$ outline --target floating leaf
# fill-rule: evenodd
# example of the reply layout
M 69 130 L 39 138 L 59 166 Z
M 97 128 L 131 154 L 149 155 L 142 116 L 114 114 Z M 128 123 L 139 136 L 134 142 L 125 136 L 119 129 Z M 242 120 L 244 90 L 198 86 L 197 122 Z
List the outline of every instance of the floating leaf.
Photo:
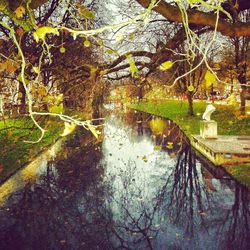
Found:
M 64 130 L 62 134 L 60 135 L 62 136 L 66 136 L 73 132 L 76 127 L 76 125 L 77 124 L 73 123 L 64 122 Z
M 162 148 L 162 146 L 156 145 L 154 146 L 154 150 L 161 150 Z
M 194 90 L 194 86 L 193 85 L 189 85 L 188 88 L 187 88 L 189 92 L 193 92 Z
M 47 34 L 53 34 L 59 36 L 59 32 L 57 28 L 55 28 L 47 26 L 44 26 L 39 28 L 33 33 L 33 37 L 38 44 L 39 40 L 45 41 L 45 38 Z
M 84 42 L 84 46 L 86 47 L 90 47 L 91 45 L 91 43 L 87 38 Z
M 147 162 L 148 160 L 147 161 L 147 156 L 145 154 L 142 158 L 143 161 Z
M 173 63 L 170 61 L 165 61 L 165 62 L 161 64 L 159 68 L 161 69 L 159 70 L 165 71 L 163 70 L 167 70 L 173 66 Z
M 15 11 L 15 14 L 18 19 L 19 17 L 19 19 L 23 17 L 26 11 L 24 7 L 21 5 L 18 7 L 17 8 Z

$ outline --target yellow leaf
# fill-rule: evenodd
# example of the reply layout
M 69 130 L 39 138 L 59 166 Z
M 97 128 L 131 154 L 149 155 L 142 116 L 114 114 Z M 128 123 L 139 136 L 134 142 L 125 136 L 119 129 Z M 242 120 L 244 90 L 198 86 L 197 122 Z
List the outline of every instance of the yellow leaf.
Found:
M 161 150 L 163 148 L 161 146 L 157 145 L 155 145 L 154 148 L 154 150 Z
M 194 86 L 193 85 L 189 85 L 191 86 L 187 86 L 189 87 L 187 88 L 189 92 L 193 92 L 194 90 Z
M 47 95 L 47 91 L 45 87 L 44 86 L 40 86 L 38 90 L 38 92 L 39 96 L 43 96 L 42 97 Z
M 73 123 L 64 122 L 64 130 L 62 134 L 60 135 L 62 136 L 66 136 L 73 132 L 76 127 L 76 125 L 77 124 Z
M 206 88 L 210 87 L 212 84 L 215 85 L 217 84 L 217 82 L 215 74 L 208 70 L 207 70 L 205 74 L 205 84 Z
M 235 93 L 232 93 L 227 99 L 227 103 L 232 106 L 236 106 L 234 107 L 238 106 L 236 94 L 235 96 Z
M 45 38 L 47 34 L 53 34 L 59 36 L 59 32 L 57 28 L 55 28 L 48 26 L 44 26 L 39 28 L 33 33 L 33 37 L 38 44 L 39 40 L 45 41 Z
M 136 66 L 135 62 L 132 58 L 132 55 L 130 54 L 126 56 L 129 64 L 130 65 L 130 69 L 131 75 L 133 78 L 138 71 L 139 71 L 137 67 Z
M 129 38 L 132 42 L 135 38 L 135 33 L 130 33 L 129 36 Z
M 61 46 L 63 47 L 60 47 L 59 51 L 61 52 L 59 53 L 65 53 L 66 50 L 65 47 Z
M 12 73 L 13 73 L 17 70 L 18 66 L 16 65 L 17 64 L 9 60 L 4 61 L 6 62 L 1 63 L 0 68 L 7 71 L 7 72 L 11 74 Z
M 99 73 L 101 77 L 102 76 L 103 76 L 107 74 L 108 72 L 107 68 L 106 70 L 99 71 L 101 72 Z
M 168 142 L 166 147 L 169 149 L 173 149 L 173 142 Z
M 104 44 L 104 43 L 102 39 L 98 39 L 97 42 L 98 45 L 103 46 Z
M 39 67 L 35 67 L 34 65 L 33 70 L 36 74 L 39 74 Z
M 46 94 L 46 98 L 44 98 L 44 100 L 49 102 L 49 104 L 50 104 L 48 108 L 50 112 L 55 113 L 62 113 L 64 109 L 62 101 L 63 100 L 63 96 L 61 93 L 60 95 L 48 96 Z
M 108 49 L 107 51 L 106 49 L 106 53 L 111 54 L 115 53 L 114 52 L 112 49 Z
M 99 134 L 101 134 L 89 121 L 88 123 L 88 127 L 92 134 L 97 138 L 98 138 Z
M 17 8 L 15 11 L 16 17 L 20 19 L 21 18 L 24 16 L 25 12 L 26 12 L 24 7 L 21 5 L 18 7 Z
M 90 41 L 86 39 L 84 42 L 84 46 L 86 47 L 90 47 L 91 46 L 91 42 Z
M 55 105 L 48 108 L 51 113 L 55 113 L 60 114 L 63 112 L 63 104 L 57 104 L 59 105 Z
M 197 0 L 188 0 L 188 3 L 191 4 L 195 4 L 200 1 Z
M 154 134 L 158 134 L 163 133 L 165 129 L 167 126 L 166 121 L 163 120 L 159 118 L 155 118 L 157 119 L 152 119 L 149 123 L 150 128 Z
M 91 66 L 90 71 L 90 79 L 94 79 L 96 76 L 96 72 L 98 71 L 98 67 Z
M 86 7 L 81 7 L 79 11 L 81 16 L 82 16 L 86 19 L 94 19 L 95 17 L 95 15 L 93 11 L 91 11 Z
M 125 38 L 124 34 L 122 33 L 118 33 L 115 38 L 116 42 L 120 42 L 124 40 Z
M 168 69 L 172 67 L 173 65 L 174 64 L 170 61 L 165 61 L 165 62 L 161 64 L 159 68 L 161 68 L 159 69 L 163 71 Z

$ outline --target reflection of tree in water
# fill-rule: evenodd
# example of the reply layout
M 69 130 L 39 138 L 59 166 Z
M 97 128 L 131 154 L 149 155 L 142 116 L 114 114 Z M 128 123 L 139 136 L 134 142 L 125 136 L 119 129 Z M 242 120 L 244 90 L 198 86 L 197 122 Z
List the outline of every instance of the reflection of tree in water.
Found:
M 114 211 L 113 212 L 113 218 L 115 226 L 116 233 L 116 237 L 118 236 L 122 247 L 126 249 L 153 249 L 152 243 L 152 239 L 156 237 L 157 230 L 154 226 L 154 219 L 155 211 L 152 204 L 145 203 L 143 188 L 135 184 L 136 181 L 134 173 L 136 167 L 135 162 L 130 162 L 126 163 L 127 167 L 126 171 L 120 177 L 121 182 L 121 186 L 117 188 L 112 187 L 112 181 L 110 184 L 110 189 L 113 191 L 109 198 L 110 210 Z M 118 249 L 117 241 L 114 246 Z M 110 180 L 116 177 L 110 176 Z
M 194 152 L 187 146 L 183 146 L 176 160 L 170 160 L 176 164 L 169 166 L 160 158 L 156 162 L 156 156 L 153 168 L 149 168 L 149 172 L 145 174 L 146 179 L 139 178 L 147 168 L 143 168 L 138 172 L 138 163 L 125 157 L 120 170 L 116 164 L 108 177 L 104 166 L 100 165 L 102 153 L 99 143 L 93 142 L 93 138 L 87 135 L 83 136 L 77 134 L 74 140 L 69 141 L 56 162 L 50 162 L 47 167 L 47 172 L 36 184 L 28 185 L 22 190 L 13 195 L 8 202 L 9 207 L 3 208 L 0 212 L 0 232 L 1 248 L 6 249 L 192 249 L 204 249 L 208 246 L 214 249 L 249 249 L 249 191 L 238 184 L 235 184 L 234 196 L 234 203 L 225 210 L 221 208 L 224 199 L 218 200 L 217 192 L 212 193 L 205 189 L 201 171 Z M 177 242 L 171 243 L 176 234 L 175 228 L 181 229 L 177 232 L 184 232 Z M 192 243 L 199 240 L 199 248 Z M 196 237 L 198 235 L 203 236 L 202 240 Z M 122 138 L 118 137 L 118 144 Z M 155 151 L 160 154 L 164 152 Z M 161 246 L 158 242 L 163 242 Z
M 161 203 L 162 208 L 166 211 L 168 211 L 167 216 L 170 219 L 171 223 L 179 225 L 185 229 L 186 233 L 189 237 L 193 237 L 197 230 L 196 225 L 206 230 L 206 224 L 203 216 L 209 201 L 207 194 L 203 186 L 202 180 L 197 168 L 196 161 L 196 156 L 193 150 L 187 145 L 181 152 L 178 157 L 176 165 L 172 173 L 169 178 L 170 179 L 159 193 L 158 199 Z
M 187 146 L 179 155 L 177 163 L 169 179 L 158 194 L 158 209 L 162 217 L 167 224 L 175 225 L 184 230 L 177 246 L 184 249 L 190 249 L 194 248 L 201 249 L 207 249 L 208 247 L 212 249 L 250 249 L 250 244 L 249 240 L 250 234 L 249 226 L 250 218 L 250 197 L 249 190 L 243 186 L 235 182 L 235 187 L 234 191 L 230 190 L 230 197 L 235 201 L 225 209 L 220 207 L 227 201 L 223 194 L 223 189 L 218 201 L 217 193 L 205 188 L 201 173 L 197 162 L 195 153 Z M 161 226 L 166 228 L 170 226 L 161 224 Z M 230 184 L 233 180 L 228 180 Z
M 225 215 L 224 219 L 219 221 L 219 226 L 218 237 L 222 243 L 224 247 L 223 249 L 246 249 L 246 250 L 250 249 L 250 224 L 249 226 L 250 220 L 250 197 L 249 190 L 245 187 L 235 182 L 234 198 L 234 202 L 232 206 Z M 224 237 L 220 237 L 223 235 Z M 224 231 L 224 235 L 223 234 Z
M 33 185 L 28 185 L 19 193 L 15 195 L 19 196 L 16 203 L 10 206 L 9 211 L 4 212 L 5 224 L 0 230 L 1 247 L 4 249 L 79 249 L 94 249 L 91 247 L 106 249 L 112 248 L 106 236 L 106 229 L 111 217 L 103 204 L 103 189 L 99 184 L 101 181 L 101 168 L 98 164 L 101 156 L 101 152 L 97 144 L 89 145 L 84 147 L 84 143 L 81 143 L 82 149 L 75 149 L 70 152 L 66 152 L 68 159 L 67 161 L 63 160 L 57 163 L 57 169 L 55 170 L 52 161 L 47 165 L 47 174 L 40 179 L 39 182 Z M 88 159 L 87 154 L 91 152 L 91 159 Z

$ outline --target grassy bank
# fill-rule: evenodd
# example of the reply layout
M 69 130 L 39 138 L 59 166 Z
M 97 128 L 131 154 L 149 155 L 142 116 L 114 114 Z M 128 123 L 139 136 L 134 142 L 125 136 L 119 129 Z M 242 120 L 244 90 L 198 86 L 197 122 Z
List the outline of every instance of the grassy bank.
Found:
M 202 115 L 205 110 L 206 106 L 206 102 L 194 102 L 194 108 L 196 115 L 195 117 L 191 117 L 187 116 L 188 105 L 185 101 L 180 101 L 170 100 L 172 101 L 156 102 L 149 102 L 133 104 L 129 105 L 131 108 L 149 113 L 167 118 L 172 120 L 179 125 L 188 137 L 192 134 L 199 134 L 199 124 Z M 233 107 L 220 105 L 216 105 L 216 111 L 212 115 L 213 120 L 217 121 L 218 125 L 218 134 L 223 135 L 250 135 L 250 117 L 243 117 L 237 116 L 237 113 Z M 250 188 L 250 166 L 232 166 L 225 169 L 230 174 L 240 182 L 244 184 Z
M 188 102 L 173 100 L 161 102 L 145 102 L 134 104 L 130 104 L 129 107 L 142 111 L 156 115 L 171 119 L 177 123 L 188 136 L 192 134 L 199 134 L 199 124 L 202 115 L 206 108 L 206 103 L 201 101 L 197 102 L 194 102 L 194 108 L 196 116 L 192 117 L 187 115 L 188 106 Z M 215 103 L 216 111 L 212 115 L 212 119 L 218 122 L 218 134 L 225 135 L 250 135 L 250 117 L 243 118 L 235 115 L 235 111 L 231 106 L 217 105 Z
M 31 161 L 37 154 L 43 150 L 48 146 L 52 144 L 58 139 L 63 128 L 63 124 L 55 120 L 50 120 L 42 118 L 39 122 L 47 131 L 41 142 L 37 143 L 28 143 L 24 141 L 35 141 L 41 136 L 40 132 L 34 125 L 30 118 L 26 117 L 21 118 L 2 120 L 0 122 L 0 181 L 3 180 L 14 172 L 21 166 L 27 162 Z

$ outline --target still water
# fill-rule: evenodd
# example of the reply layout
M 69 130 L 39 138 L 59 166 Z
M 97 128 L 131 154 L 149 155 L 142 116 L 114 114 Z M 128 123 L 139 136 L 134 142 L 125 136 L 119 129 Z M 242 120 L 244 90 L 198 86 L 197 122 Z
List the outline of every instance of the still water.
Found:
M 85 131 L 79 130 L 65 142 L 59 142 L 44 155 L 19 172 L 0 187 L 0 249 L 7 249 L 157 249 L 161 250 L 176 249 L 202 249 L 206 250 L 227 249 L 250 249 L 250 191 L 232 179 L 221 170 L 201 161 L 190 147 L 188 141 L 179 128 L 173 122 L 137 112 L 129 111 L 123 114 L 115 113 L 106 116 L 102 136 L 98 141 Z

